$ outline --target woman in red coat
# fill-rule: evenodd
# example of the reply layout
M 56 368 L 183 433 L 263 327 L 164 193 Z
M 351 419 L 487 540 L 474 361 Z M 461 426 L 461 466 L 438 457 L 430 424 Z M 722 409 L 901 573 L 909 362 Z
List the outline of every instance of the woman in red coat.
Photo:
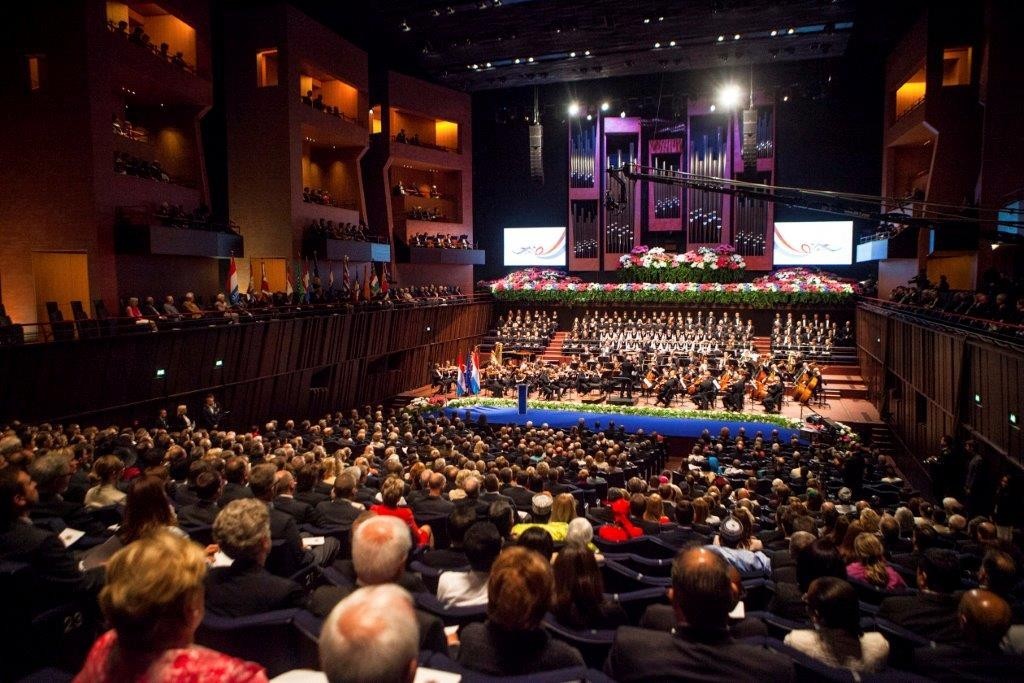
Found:
M 370 510 L 379 515 L 385 515 L 398 517 L 409 526 L 414 538 L 419 546 L 432 545 L 433 541 L 431 528 L 427 525 L 420 526 L 416 524 L 411 508 L 398 506 L 403 496 L 404 490 L 404 483 L 400 478 L 390 477 L 383 482 L 381 489 L 381 495 L 383 503 L 372 506 Z

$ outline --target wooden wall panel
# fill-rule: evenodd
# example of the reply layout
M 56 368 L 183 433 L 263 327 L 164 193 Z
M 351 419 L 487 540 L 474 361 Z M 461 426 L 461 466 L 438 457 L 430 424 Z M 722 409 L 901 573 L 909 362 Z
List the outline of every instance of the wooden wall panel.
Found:
M 232 427 L 245 428 L 273 416 L 302 417 L 369 403 L 377 403 L 390 396 L 427 383 L 429 361 L 461 356 L 482 339 L 493 315 L 490 302 L 390 310 L 370 310 L 344 315 L 298 317 L 237 326 L 219 325 L 182 330 L 6 348 L 0 349 L 0 419 L 42 420 L 46 419 L 107 420 L 150 420 L 158 408 L 186 403 L 194 414 L 206 393 L 215 392 L 223 405 L 232 410 Z M 369 365 L 381 358 L 378 375 L 367 376 Z M 158 367 L 165 370 L 164 378 L 155 378 Z
M 1021 425 L 1024 420 L 1024 351 L 975 336 L 969 337 L 953 329 L 936 327 L 927 322 L 895 315 L 886 309 L 861 305 L 857 312 L 857 345 L 862 374 L 869 390 L 869 398 L 889 420 L 908 447 L 922 458 L 934 453 L 939 439 L 944 434 L 974 437 L 1015 464 L 1023 464 Z M 1011 423 L 1010 414 L 1016 415 L 1017 425 Z

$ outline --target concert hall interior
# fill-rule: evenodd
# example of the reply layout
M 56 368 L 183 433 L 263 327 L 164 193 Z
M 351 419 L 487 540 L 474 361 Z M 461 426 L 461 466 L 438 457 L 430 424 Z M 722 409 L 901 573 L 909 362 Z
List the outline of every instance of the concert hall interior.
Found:
M 1024 666 L 1024 62 L 1018 4 L 1007 0 L 368 0 L 79 0 L 20 4 L 6 19 L 2 85 L 7 119 L 0 140 L 0 572 L 0 681 L 686 680 L 691 678 L 1007 680 Z

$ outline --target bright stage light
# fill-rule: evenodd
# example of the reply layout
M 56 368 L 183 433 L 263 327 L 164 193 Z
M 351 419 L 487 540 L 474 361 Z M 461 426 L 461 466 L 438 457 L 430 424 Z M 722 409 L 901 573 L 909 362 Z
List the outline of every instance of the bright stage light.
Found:
M 580 111 L 580 107 L 578 103 L 574 102 L 568 106 L 568 112 L 570 116 L 577 116 Z
M 606 101 L 601 104 L 601 111 L 606 112 L 608 111 L 610 107 L 610 103 Z
M 742 95 L 742 91 L 739 85 L 735 84 L 729 84 L 724 86 L 719 90 L 718 97 L 718 103 L 724 108 L 735 108 L 739 103 Z

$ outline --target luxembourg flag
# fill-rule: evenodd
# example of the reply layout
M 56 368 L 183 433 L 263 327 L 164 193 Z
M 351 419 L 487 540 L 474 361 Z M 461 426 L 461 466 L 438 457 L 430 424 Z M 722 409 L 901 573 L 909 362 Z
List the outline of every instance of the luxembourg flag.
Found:
M 238 304 L 239 292 L 237 272 L 235 260 L 232 254 L 230 261 L 228 276 L 228 282 L 229 300 L 232 305 Z
M 466 379 L 467 387 L 469 393 L 476 395 L 480 392 L 480 383 L 479 364 L 477 358 L 477 352 L 475 348 L 467 355 Z
M 456 394 L 460 397 L 468 393 L 466 368 L 465 364 L 459 364 L 459 371 L 456 377 Z

